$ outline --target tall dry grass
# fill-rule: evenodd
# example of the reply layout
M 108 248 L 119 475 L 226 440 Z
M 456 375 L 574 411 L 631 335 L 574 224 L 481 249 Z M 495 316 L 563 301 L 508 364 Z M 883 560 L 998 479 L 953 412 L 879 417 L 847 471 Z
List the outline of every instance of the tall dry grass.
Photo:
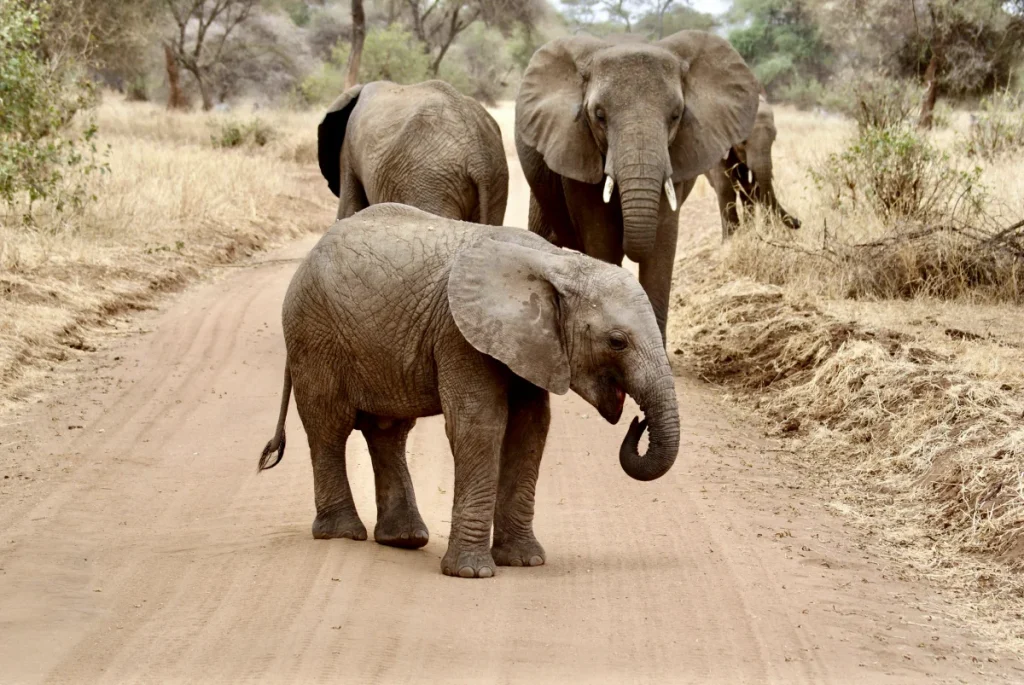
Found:
M 233 114 L 171 113 L 156 105 L 126 102 L 108 94 L 97 113 L 100 148 L 110 145 L 108 174 L 91 179 L 91 189 L 98 198 L 78 213 L 63 215 L 40 213 L 33 228 L 22 225 L 16 212 L 0 218 L 0 398 L 23 397 L 39 386 L 52 363 L 73 355 L 85 345 L 81 330 L 121 311 L 144 307 L 154 295 L 202 275 L 212 266 L 240 258 L 282 239 L 328 227 L 336 206 L 317 169 L 315 139 L 318 113 L 244 111 Z M 227 120 L 249 121 L 258 115 L 274 133 L 264 148 L 216 149 L 210 142 Z

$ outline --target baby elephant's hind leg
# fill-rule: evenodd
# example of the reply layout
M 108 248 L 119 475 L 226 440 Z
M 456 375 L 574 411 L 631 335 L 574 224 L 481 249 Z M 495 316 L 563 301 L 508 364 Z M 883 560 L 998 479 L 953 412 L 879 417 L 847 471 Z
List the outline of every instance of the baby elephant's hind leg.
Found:
M 406 462 L 406 439 L 416 420 L 397 420 L 378 417 L 367 417 L 360 421 L 360 426 L 367 442 L 375 477 L 377 512 L 377 521 L 374 533 L 375 540 L 381 544 L 405 548 L 418 548 L 428 544 L 428 530 L 418 511 L 413 486 Z
M 317 515 L 312 528 L 314 539 L 346 538 L 356 540 L 365 540 L 367 536 L 366 530 L 358 515 L 347 478 L 346 453 L 346 442 L 353 426 L 353 417 L 347 416 L 348 412 L 332 412 L 332 416 L 324 416 L 309 435 L 314 481 L 314 490 Z

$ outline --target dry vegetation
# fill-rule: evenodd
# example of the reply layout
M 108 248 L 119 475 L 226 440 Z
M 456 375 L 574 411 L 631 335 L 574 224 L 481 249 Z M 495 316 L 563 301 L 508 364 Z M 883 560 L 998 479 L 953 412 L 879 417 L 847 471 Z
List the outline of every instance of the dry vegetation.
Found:
M 23 226 L 15 214 L 0 222 L 0 398 L 23 398 L 42 382 L 44 371 L 88 345 L 82 330 L 123 311 L 146 307 L 154 296 L 208 273 L 212 267 L 239 259 L 278 240 L 322 229 L 333 219 L 334 201 L 319 175 L 315 154 L 316 113 L 260 112 L 260 128 L 270 134 L 262 146 L 248 140 L 231 149 L 216 146 L 232 123 L 248 126 L 256 119 L 244 106 L 236 109 L 246 114 L 170 114 L 156 105 L 124 102 L 120 96 L 109 95 L 97 112 L 100 147 L 109 145 L 109 174 L 91 176 L 88 189 L 98 197 L 79 211 L 61 215 L 37 214 L 34 228 Z
M 680 252 L 670 344 L 680 365 L 732 390 L 735 398 L 756 409 L 765 419 L 767 432 L 785 441 L 784 455 L 814 479 L 834 510 L 859 522 L 914 575 L 925 574 L 969 598 L 952 609 L 988 623 L 992 634 L 1024 646 L 1024 397 L 1024 327 L 1020 263 L 955 233 L 937 232 L 926 240 L 885 241 L 894 232 L 869 211 L 838 209 L 818 189 L 807 172 L 846 144 L 855 130 L 853 122 L 783 109 L 776 114 L 779 131 L 775 169 L 782 202 L 805 222 L 796 233 L 757 216 L 726 248 L 718 245 L 717 226 L 703 226 Z M 1024 216 L 1024 168 L 1010 157 L 986 163 L 980 178 L 990 192 L 983 219 L 1005 225 Z M 939 147 L 952 151 L 957 132 L 968 129 L 967 114 L 957 114 L 950 129 L 933 136 Z M 856 247 L 882 239 L 884 250 Z M 987 259 L 984 277 L 978 275 L 979 255 Z M 953 161 L 966 166 L 974 162 L 960 156 Z

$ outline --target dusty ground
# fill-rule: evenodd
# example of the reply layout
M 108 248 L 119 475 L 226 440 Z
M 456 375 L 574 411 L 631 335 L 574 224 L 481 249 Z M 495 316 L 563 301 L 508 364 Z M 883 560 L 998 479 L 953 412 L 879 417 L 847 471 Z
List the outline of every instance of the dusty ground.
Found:
M 692 378 L 678 378 L 684 440 L 680 460 L 666 477 L 651 483 L 633 482 L 619 470 L 614 453 L 625 426 L 610 426 L 576 397 L 555 398 L 552 430 L 538 489 L 537 534 L 548 550 L 548 565 L 535 569 L 503 569 L 489 582 L 444 578 L 439 571 L 452 499 L 451 461 L 440 417 L 422 420 L 410 437 L 410 466 L 432 542 L 423 550 L 409 553 L 366 542 L 312 541 L 312 472 L 298 416 L 291 412 L 289 458 L 272 472 L 256 475 L 255 461 L 276 420 L 283 354 L 279 306 L 296 263 L 316 238 L 307 238 L 185 292 L 162 310 L 137 316 L 119 335 L 104 335 L 57 396 L 2 417 L 4 462 L 0 466 L 0 667 L 1 682 L 507 682 L 650 682 L 807 683 L 1020 682 L 1024 671 L 1013 657 L 992 652 L 964 625 L 954 625 L 928 586 L 901 581 L 865 540 L 831 513 L 800 476 L 781 467 L 751 421 Z M 361 436 L 351 439 L 350 477 L 365 523 L 373 525 L 372 472 Z M 524 225 L 527 194 L 515 160 L 507 224 Z M 686 209 L 701 223 L 716 215 L 703 181 Z

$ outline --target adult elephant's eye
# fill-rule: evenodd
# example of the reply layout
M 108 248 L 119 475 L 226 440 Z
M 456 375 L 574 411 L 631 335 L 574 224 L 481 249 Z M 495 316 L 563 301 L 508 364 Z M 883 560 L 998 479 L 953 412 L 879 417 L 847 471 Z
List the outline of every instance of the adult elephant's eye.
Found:
M 628 346 L 628 339 L 625 334 L 620 331 L 613 331 L 609 336 L 609 346 L 613 349 L 619 351 L 626 349 Z
M 670 122 L 674 124 L 680 120 L 682 112 L 681 110 L 676 110 L 671 114 L 670 118 Z
M 596 107 L 594 111 L 594 116 L 597 121 L 601 123 L 605 123 L 605 113 L 602 107 Z

